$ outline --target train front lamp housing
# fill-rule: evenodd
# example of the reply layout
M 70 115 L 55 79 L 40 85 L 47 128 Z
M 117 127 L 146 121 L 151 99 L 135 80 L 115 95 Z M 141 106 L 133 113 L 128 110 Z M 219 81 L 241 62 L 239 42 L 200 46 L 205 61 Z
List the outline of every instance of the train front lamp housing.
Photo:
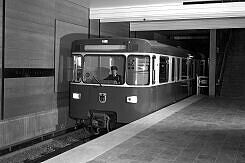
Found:
M 72 98 L 77 100 L 81 99 L 81 93 L 73 93 L 72 96 Z
M 138 96 L 127 96 L 126 99 L 127 103 L 131 103 L 136 104 L 138 102 L 137 97 Z

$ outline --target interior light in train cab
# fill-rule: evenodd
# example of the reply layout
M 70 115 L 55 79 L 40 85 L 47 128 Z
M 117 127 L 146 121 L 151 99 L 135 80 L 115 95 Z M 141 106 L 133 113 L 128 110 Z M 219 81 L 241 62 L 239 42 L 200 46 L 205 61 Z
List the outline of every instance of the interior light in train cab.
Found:
M 84 48 L 85 51 L 107 51 L 120 50 L 124 50 L 126 49 L 126 45 L 85 45 Z

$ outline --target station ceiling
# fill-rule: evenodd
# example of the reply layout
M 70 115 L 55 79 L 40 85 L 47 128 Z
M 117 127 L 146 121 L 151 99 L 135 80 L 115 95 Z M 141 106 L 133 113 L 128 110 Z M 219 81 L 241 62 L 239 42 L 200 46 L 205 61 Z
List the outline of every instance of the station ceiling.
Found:
M 90 10 L 90 19 L 100 19 L 101 23 L 114 22 L 130 22 L 130 31 L 137 33 L 137 37 L 140 37 L 148 39 L 154 39 L 157 35 L 159 41 L 167 39 L 176 42 L 181 46 L 189 50 L 201 53 L 207 56 L 209 55 L 209 33 L 210 29 L 218 29 L 220 33 L 226 33 L 226 29 L 237 28 L 245 28 L 244 22 L 245 18 L 245 3 L 241 3 L 244 1 L 230 0 L 102 0 L 89 0 Z M 207 2 L 210 1 L 217 1 L 217 3 L 212 3 L 188 5 L 182 4 L 185 2 L 199 2 L 201 1 Z M 237 2 L 235 3 L 222 3 L 227 1 L 232 2 Z

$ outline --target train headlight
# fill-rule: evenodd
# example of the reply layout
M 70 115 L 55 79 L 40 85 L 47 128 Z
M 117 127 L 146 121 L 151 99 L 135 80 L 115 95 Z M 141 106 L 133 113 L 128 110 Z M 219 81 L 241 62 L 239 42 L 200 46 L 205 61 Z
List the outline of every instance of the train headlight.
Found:
M 73 93 L 72 96 L 72 98 L 78 100 L 76 99 L 81 99 L 81 93 Z
M 132 103 L 136 104 L 137 102 L 137 96 L 128 96 L 126 99 L 127 103 Z

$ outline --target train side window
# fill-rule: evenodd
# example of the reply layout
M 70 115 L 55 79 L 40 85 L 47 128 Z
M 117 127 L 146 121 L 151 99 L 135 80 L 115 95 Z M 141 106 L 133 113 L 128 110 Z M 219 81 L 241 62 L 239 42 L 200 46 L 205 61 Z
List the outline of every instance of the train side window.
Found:
M 175 81 L 175 58 L 172 58 L 172 81 Z
M 196 60 L 194 58 L 193 63 L 193 77 L 197 76 L 196 75 Z
M 73 58 L 73 77 L 72 81 L 75 82 L 80 82 L 82 79 L 83 63 L 83 56 L 79 55 L 74 55 Z
M 193 60 L 191 59 L 188 60 L 189 66 L 189 77 L 190 79 L 193 78 Z
M 177 81 L 179 81 L 180 77 L 180 58 L 177 58 Z
M 183 80 L 187 79 L 187 60 L 188 59 L 184 58 L 182 60 L 182 70 L 181 79 Z
M 200 60 L 196 60 L 196 75 L 199 75 L 200 73 Z
M 152 59 L 152 84 L 155 84 L 156 77 L 155 74 L 156 76 L 155 72 L 156 73 L 155 69 L 156 63 L 156 56 L 153 56 Z
M 127 66 L 127 84 L 130 85 L 148 85 L 150 80 L 150 57 L 148 56 L 134 55 L 130 55 L 129 57 L 128 55 Z
M 207 75 L 206 74 L 206 72 L 205 71 L 206 69 L 205 62 L 206 64 L 205 60 L 201 60 L 200 63 L 200 74 L 198 75 L 203 76 Z
M 160 59 L 159 74 L 159 82 L 161 83 L 168 82 L 169 68 L 169 58 L 167 57 L 161 56 Z

